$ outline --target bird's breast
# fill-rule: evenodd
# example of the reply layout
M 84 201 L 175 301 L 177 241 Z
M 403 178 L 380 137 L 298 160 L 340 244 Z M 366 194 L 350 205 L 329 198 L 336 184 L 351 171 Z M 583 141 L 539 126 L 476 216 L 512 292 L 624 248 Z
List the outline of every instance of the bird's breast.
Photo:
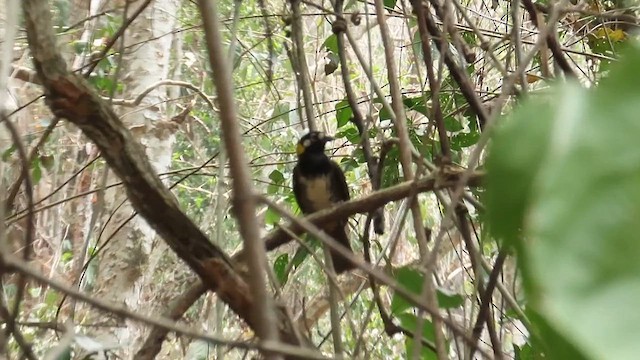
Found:
M 313 210 L 313 212 L 322 210 L 330 207 L 333 205 L 332 200 L 330 181 L 327 176 L 315 176 L 317 177 L 308 178 L 302 177 L 302 183 L 306 197 Z

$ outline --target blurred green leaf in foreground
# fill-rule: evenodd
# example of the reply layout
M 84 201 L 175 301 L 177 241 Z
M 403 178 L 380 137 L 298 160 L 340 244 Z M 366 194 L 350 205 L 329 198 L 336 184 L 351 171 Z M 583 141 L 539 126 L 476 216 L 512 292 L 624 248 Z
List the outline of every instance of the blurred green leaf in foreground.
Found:
M 636 47 L 629 50 L 611 70 L 608 77 L 594 88 L 588 89 L 572 84 L 561 86 L 542 96 L 534 95 L 508 119 L 502 119 L 494 139 L 487 162 L 488 186 L 486 197 L 489 224 L 494 236 L 516 250 L 523 276 L 532 323 L 532 343 L 539 343 L 546 358 L 636 359 L 640 353 L 640 239 L 640 50 Z

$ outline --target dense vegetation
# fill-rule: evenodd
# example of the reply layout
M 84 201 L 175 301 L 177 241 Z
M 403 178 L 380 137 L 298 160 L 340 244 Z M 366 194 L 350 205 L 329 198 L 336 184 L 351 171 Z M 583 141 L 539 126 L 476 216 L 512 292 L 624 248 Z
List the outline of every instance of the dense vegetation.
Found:
M 8 358 L 79 359 L 104 354 L 110 358 L 145 359 L 237 359 L 257 356 L 293 358 L 520 359 L 633 359 L 638 354 L 640 278 L 640 220 L 640 149 L 635 142 L 640 131 L 640 48 L 637 44 L 640 6 L 636 1 L 385 1 L 147 1 L 3 0 L 2 9 L 0 172 L 1 217 L 0 254 L 2 277 L 0 353 Z M 310 129 L 322 130 L 336 137 L 327 151 L 345 172 L 352 200 L 320 215 L 302 218 L 290 186 L 298 138 Z M 324 263 L 327 238 L 320 230 L 328 220 L 347 217 L 359 269 L 337 277 Z

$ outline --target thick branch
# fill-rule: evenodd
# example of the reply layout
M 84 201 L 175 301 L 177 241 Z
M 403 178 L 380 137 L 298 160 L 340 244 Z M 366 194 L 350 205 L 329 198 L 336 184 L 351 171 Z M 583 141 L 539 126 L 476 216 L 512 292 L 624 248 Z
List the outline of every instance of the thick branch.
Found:
M 336 207 L 309 215 L 305 219 L 314 225 L 319 226 L 336 219 L 345 218 L 357 213 L 367 213 L 392 201 L 397 201 L 414 194 L 459 186 L 462 171 L 443 170 L 434 172 L 431 176 L 415 181 L 409 181 L 372 193 L 368 196 L 343 203 Z M 295 224 L 289 224 L 286 229 L 276 229 L 264 238 L 266 249 L 270 251 L 275 249 L 291 240 L 290 233 L 297 235 L 304 233 L 303 228 Z M 484 173 L 477 171 L 471 174 L 466 185 L 473 187 L 480 186 L 484 178 Z M 246 263 L 244 253 L 240 252 L 233 256 L 234 263 Z
M 463 69 L 459 67 L 454 56 L 448 49 L 448 45 L 446 42 L 446 35 L 438 28 L 428 7 L 424 7 L 425 24 L 433 40 L 436 44 L 438 49 L 443 50 L 444 62 L 453 78 L 459 86 L 461 92 L 467 101 L 470 107 L 476 114 L 482 128 L 488 120 L 488 115 L 484 106 L 475 91 L 472 83 Z M 439 6 L 434 0 L 430 0 L 433 6 Z
M 227 255 L 207 238 L 202 232 L 180 209 L 176 200 L 154 172 L 140 145 L 122 123 L 112 109 L 104 103 L 85 80 L 69 72 L 61 55 L 57 52 L 50 11 L 46 0 L 23 0 L 28 39 L 35 67 L 44 87 L 48 105 L 56 116 L 68 119 L 82 130 L 99 148 L 103 156 L 111 168 L 122 180 L 133 208 L 147 221 L 181 259 L 186 262 L 211 290 L 216 290 L 221 299 L 236 313 L 254 329 L 256 324 L 251 314 L 255 302 L 246 283 L 232 267 Z M 285 320 L 284 309 L 279 312 L 279 329 L 282 340 L 299 346 L 302 342 Z

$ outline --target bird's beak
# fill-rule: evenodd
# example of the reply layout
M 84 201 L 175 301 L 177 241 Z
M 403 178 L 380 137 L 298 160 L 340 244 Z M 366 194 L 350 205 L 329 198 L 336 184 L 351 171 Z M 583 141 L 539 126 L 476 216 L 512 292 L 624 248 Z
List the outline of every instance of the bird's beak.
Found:
M 326 142 L 332 141 L 336 139 L 334 137 L 329 135 L 325 135 L 323 138 L 323 141 Z

